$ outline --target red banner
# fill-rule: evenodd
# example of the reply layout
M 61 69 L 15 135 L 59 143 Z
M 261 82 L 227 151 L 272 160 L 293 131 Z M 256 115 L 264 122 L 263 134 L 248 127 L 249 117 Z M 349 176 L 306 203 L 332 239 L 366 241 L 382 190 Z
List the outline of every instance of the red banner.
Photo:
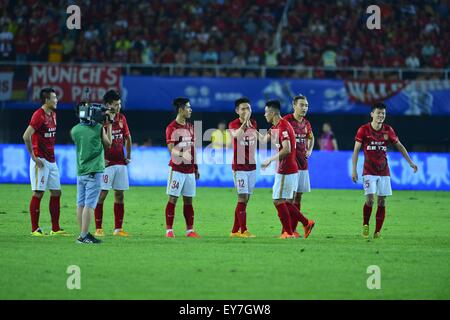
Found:
M 111 89 L 120 91 L 121 79 L 121 71 L 120 67 L 99 66 L 92 65 L 52 64 L 35 64 L 31 66 L 31 72 L 29 84 L 31 85 L 31 100 L 35 101 L 39 101 L 39 94 L 41 89 L 45 87 L 51 87 L 55 89 L 59 102 L 77 102 L 81 100 L 85 97 L 85 89 L 89 87 L 89 100 L 92 102 L 101 102 L 104 94 Z
M 376 102 L 383 101 L 397 94 L 407 85 L 407 81 L 393 80 L 346 80 L 345 83 L 346 90 L 348 95 L 352 101 L 358 102 L 366 104 L 372 104 Z

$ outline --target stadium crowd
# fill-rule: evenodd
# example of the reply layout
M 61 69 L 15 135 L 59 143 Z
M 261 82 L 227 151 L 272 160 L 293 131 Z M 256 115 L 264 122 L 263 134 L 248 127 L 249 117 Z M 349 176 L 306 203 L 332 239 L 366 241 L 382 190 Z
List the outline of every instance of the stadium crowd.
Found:
M 3 0 L 0 4 L 0 60 L 22 61 L 77 62 L 118 62 L 139 63 L 147 65 L 162 64 L 222 64 L 238 66 L 324 66 L 332 68 L 337 66 L 435 68 L 450 68 L 449 0 L 403 0 L 388 2 L 381 5 L 381 30 L 369 30 L 366 26 L 367 15 L 365 11 L 370 2 L 353 0 L 332 2 L 324 0 L 294 0 L 287 15 L 287 23 L 281 30 L 281 40 L 276 46 L 274 40 L 287 0 L 163 0 L 142 1 L 138 0 L 76 1 L 81 8 L 81 30 L 68 30 L 66 26 L 67 8 L 73 1 L 56 0 L 52 1 L 17 0 L 13 1 Z

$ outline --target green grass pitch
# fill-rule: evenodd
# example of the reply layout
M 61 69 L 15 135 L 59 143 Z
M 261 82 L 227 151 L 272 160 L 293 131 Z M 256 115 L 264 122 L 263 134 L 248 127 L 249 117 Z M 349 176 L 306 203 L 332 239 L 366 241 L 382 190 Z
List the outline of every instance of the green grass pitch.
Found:
M 124 229 L 131 233 L 129 238 L 113 238 L 111 234 L 113 226 L 112 192 L 105 203 L 104 228 L 108 233 L 101 245 L 77 245 L 74 240 L 78 230 L 75 213 L 76 186 L 63 186 L 61 225 L 67 230 L 74 233 L 74 237 L 31 237 L 28 208 L 31 192 L 28 185 L 0 185 L 0 299 L 450 299 L 450 194 L 445 192 L 394 191 L 393 197 L 388 198 L 383 240 L 364 239 L 360 237 L 363 200 L 363 192 L 358 190 L 316 190 L 304 196 L 302 209 L 308 217 L 316 220 L 316 225 L 309 239 L 278 240 L 280 224 L 268 189 L 257 189 L 248 206 L 248 228 L 258 237 L 253 239 L 229 239 L 229 235 L 233 220 L 236 197 L 234 189 L 220 188 L 198 188 L 194 204 L 196 229 L 203 238 L 193 239 L 184 237 L 184 219 L 180 202 L 177 207 L 174 230 L 177 237 L 169 240 L 164 237 L 164 211 L 167 199 L 164 187 L 133 187 L 125 194 L 126 208 Z M 71 264 L 81 268 L 81 290 L 69 290 L 65 284 L 69 276 L 66 271 Z M 367 284 L 369 265 L 378 265 L 381 271 L 381 289 L 368 290 Z M 49 232 L 50 220 L 48 209 L 49 193 L 47 191 L 41 204 L 41 227 Z M 371 223 L 372 234 L 375 221 L 373 211 Z

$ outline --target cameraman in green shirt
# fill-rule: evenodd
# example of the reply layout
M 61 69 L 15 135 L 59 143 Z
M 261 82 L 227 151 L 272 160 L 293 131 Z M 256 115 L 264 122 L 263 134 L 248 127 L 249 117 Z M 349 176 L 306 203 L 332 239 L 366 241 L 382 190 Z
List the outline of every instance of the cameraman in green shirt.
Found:
M 85 103 L 80 103 L 76 108 L 77 115 L 81 122 L 71 129 L 71 136 L 76 146 L 77 170 L 77 216 L 81 231 L 76 243 L 85 244 L 96 244 L 102 241 L 89 234 L 89 224 L 98 200 L 101 189 L 101 182 L 102 174 L 105 168 L 104 155 L 104 149 L 110 148 L 112 141 L 112 127 L 113 115 L 109 110 L 104 113 L 97 112 L 97 116 L 91 116 L 92 106 Z M 106 130 L 102 128 L 104 123 L 108 123 Z M 89 110 L 84 112 L 80 109 Z

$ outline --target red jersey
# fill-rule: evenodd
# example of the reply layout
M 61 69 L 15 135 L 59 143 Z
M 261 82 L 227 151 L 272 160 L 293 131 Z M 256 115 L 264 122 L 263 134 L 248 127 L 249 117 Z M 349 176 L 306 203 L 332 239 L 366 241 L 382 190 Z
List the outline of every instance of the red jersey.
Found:
M 111 147 L 107 150 L 105 150 L 105 160 L 109 161 L 106 166 L 119 165 L 126 165 L 124 150 L 125 143 L 125 139 L 130 136 L 130 134 L 126 119 L 124 115 L 120 113 L 115 116 L 112 126 L 112 143 Z M 107 124 L 103 125 L 106 129 Z
M 387 148 L 388 144 L 396 144 L 399 140 L 395 132 L 389 125 L 383 124 L 381 129 L 378 131 L 372 128 L 371 123 L 367 123 L 359 128 L 356 135 L 355 140 L 361 143 L 364 154 L 364 166 L 363 175 L 389 176 L 390 174 L 387 158 Z
M 271 134 L 272 140 L 277 145 L 278 151 L 282 151 L 282 142 L 286 140 L 290 141 L 291 151 L 286 157 L 279 161 L 277 169 L 277 173 L 286 175 L 296 173 L 298 172 L 298 167 L 296 159 L 296 143 L 295 134 L 294 130 L 287 120 L 282 118 L 276 126 L 271 126 Z
M 195 148 L 194 144 L 195 140 L 194 133 L 194 128 L 191 123 L 187 123 L 184 125 L 177 123 L 175 119 L 167 126 L 166 131 L 166 143 L 168 144 L 173 143 L 176 150 L 182 150 L 184 153 L 189 151 L 192 157 L 192 158 L 189 164 L 182 158 L 177 156 L 171 155 L 171 159 L 169 163 L 173 170 L 183 173 L 192 173 L 196 172 L 197 168 L 194 157 L 195 153 Z
M 237 137 L 233 139 L 234 157 L 233 155 L 232 171 L 249 171 L 256 170 L 256 163 L 255 156 L 257 144 L 257 138 L 256 133 L 257 127 L 257 123 L 254 119 L 250 119 L 253 128 L 246 128 L 243 134 L 239 138 Z M 242 124 L 239 118 L 238 118 L 231 122 L 230 121 L 228 128 L 231 130 L 236 130 L 240 128 Z
M 34 112 L 30 121 L 29 125 L 34 128 L 35 132 L 32 136 L 32 143 L 33 151 L 34 155 L 38 157 L 43 158 L 50 162 L 55 162 L 54 148 L 56 139 L 56 113 L 52 111 L 50 115 L 46 114 L 43 108 L 40 108 Z
M 289 114 L 282 118 L 286 120 L 291 124 L 292 128 L 293 127 L 296 139 L 296 158 L 299 170 L 308 170 L 308 164 L 306 155 L 308 148 L 308 139 L 312 139 L 312 128 L 309 122 L 304 116 L 301 121 L 296 120 L 293 114 Z

